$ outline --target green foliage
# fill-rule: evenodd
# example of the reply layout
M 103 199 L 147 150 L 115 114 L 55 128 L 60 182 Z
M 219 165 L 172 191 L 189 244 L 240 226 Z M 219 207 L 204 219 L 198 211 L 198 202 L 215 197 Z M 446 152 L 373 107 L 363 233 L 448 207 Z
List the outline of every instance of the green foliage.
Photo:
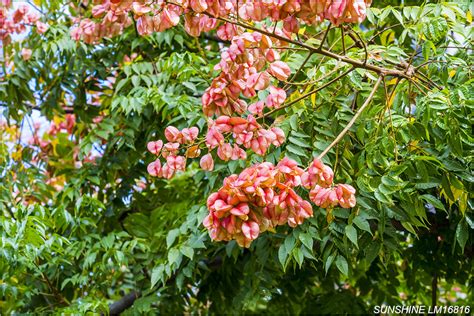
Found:
M 10 49 L 33 48 L 33 59 L 24 62 L 18 54 L 14 55 L 15 70 L 0 84 L 1 115 L 11 124 L 0 131 L 0 275 L 0 311 L 4 314 L 33 312 L 108 313 L 108 305 L 134 290 L 142 295 L 126 313 L 196 314 L 255 313 L 282 314 L 327 313 L 368 313 L 377 304 L 431 304 L 432 282 L 438 279 L 440 304 L 472 305 L 473 209 L 473 159 L 472 114 L 474 96 L 472 48 L 451 50 L 449 46 L 472 46 L 472 13 L 464 4 L 444 3 L 399 6 L 396 1 L 370 9 L 367 21 L 354 29 L 363 37 L 371 64 L 407 69 L 406 59 L 423 73 L 419 80 L 411 81 L 385 78 L 373 101 L 340 142 L 323 159 L 333 168 L 338 182 L 346 182 L 357 188 L 357 206 L 350 210 L 338 208 L 328 211 L 315 207 L 315 216 L 296 228 L 283 227 L 261 235 L 248 250 L 239 248 L 235 242 L 213 243 L 201 223 L 207 212 L 205 198 L 219 187 L 226 176 L 262 159 L 254 155 L 246 162 L 217 163 L 214 173 L 198 170 L 196 161 L 183 173 L 168 181 L 148 177 L 145 166 L 153 159 L 146 149 L 146 142 L 162 137 L 166 126 L 206 125 L 199 99 L 212 78 L 220 44 L 209 38 L 192 38 L 179 28 L 145 37 L 137 37 L 132 27 L 120 36 L 94 46 L 73 42 L 68 35 L 70 17 L 56 8 L 62 1 L 40 1 L 42 8 L 55 22 L 43 36 L 33 34 Z M 273 163 L 286 155 L 304 166 L 326 148 L 347 124 L 370 93 L 375 76 L 369 71 L 360 67 L 336 83 L 285 110 L 278 119 L 287 136 L 287 143 L 264 158 Z M 77 117 L 72 135 L 51 136 L 54 145 L 47 160 L 39 164 L 32 163 L 32 149 L 14 138 L 28 127 L 29 115 L 37 109 L 50 120 L 63 116 L 67 104 Z M 339 73 L 349 68 L 343 63 L 313 53 L 296 77 L 307 84 L 293 88 L 293 99 L 331 80 L 315 81 L 334 70 Z M 281 54 L 295 73 L 306 58 L 305 52 L 290 50 Z M 364 61 L 365 49 L 346 36 L 347 56 Z M 73 160 L 76 145 L 80 159 L 97 150 L 102 157 L 77 169 Z M 335 51 L 341 51 L 340 30 L 334 27 L 327 36 Z M 310 38 L 325 29 L 325 25 L 305 28 Z M 61 190 L 48 181 L 44 172 L 63 181 Z M 138 54 L 132 61 L 124 61 L 124 55 Z M 90 99 L 96 91 L 99 102 Z

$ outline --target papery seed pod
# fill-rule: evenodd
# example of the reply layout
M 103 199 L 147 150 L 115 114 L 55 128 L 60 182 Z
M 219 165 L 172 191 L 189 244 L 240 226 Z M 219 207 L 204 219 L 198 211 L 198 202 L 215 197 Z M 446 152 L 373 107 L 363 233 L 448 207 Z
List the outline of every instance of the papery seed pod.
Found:
M 220 159 L 224 161 L 227 161 L 231 159 L 233 152 L 233 150 L 230 144 L 228 143 L 223 143 L 218 147 L 217 154 Z
M 284 62 L 280 61 L 276 61 L 269 65 L 268 71 L 271 75 L 278 79 L 278 80 L 283 81 L 287 80 L 290 74 L 291 74 L 291 70 L 288 65 Z
M 161 140 L 157 140 L 159 141 L 153 141 L 148 143 L 147 146 L 148 151 L 152 153 L 152 154 L 159 155 L 163 147 L 163 141 Z
M 214 161 L 211 154 L 207 154 L 203 156 L 200 161 L 200 167 L 204 170 L 208 171 L 212 171 L 214 168 Z
M 149 164 L 147 168 L 147 172 L 151 175 L 156 177 L 160 177 L 161 175 L 161 164 L 160 160 L 157 160 Z
M 189 158 L 195 158 L 200 156 L 201 152 L 201 151 L 198 145 L 196 145 L 189 147 L 186 151 L 186 157 Z
M 178 141 L 182 138 L 182 134 L 180 132 L 176 127 L 172 126 L 168 126 L 165 130 L 165 135 L 166 139 L 170 142 L 180 142 Z
M 204 12 L 208 7 L 208 6 L 205 0 L 190 0 L 189 3 L 189 5 L 194 12 L 199 13 Z
M 168 157 L 170 155 L 176 155 L 179 149 L 179 143 L 173 143 L 169 142 L 169 143 L 164 144 L 161 154 L 164 158 Z
M 32 55 L 32 50 L 27 48 L 23 48 L 21 51 L 21 53 L 22 59 L 26 61 L 30 59 Z
M 242 225 L 242 232 L 247 239 L 253 240 L 257 238 L 259 234 L 260 231 L 259 226 L 256 222 L 252 222 L 251 221 L 247 222 L 244 222 Z
M 206 135 L 206 145 L 211 149 L 212 149 L 218 146 L 224 142 L 224 137 L 221 132 L 218 131 L 217 128 L 213 127 L 210 127 Z

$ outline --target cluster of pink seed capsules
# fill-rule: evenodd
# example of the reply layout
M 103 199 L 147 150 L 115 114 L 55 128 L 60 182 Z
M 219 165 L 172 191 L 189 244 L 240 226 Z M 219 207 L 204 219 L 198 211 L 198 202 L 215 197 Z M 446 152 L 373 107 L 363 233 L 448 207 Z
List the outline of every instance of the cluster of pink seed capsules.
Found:
M 346 208 L 355 206 L 355 190 L 352 186 L 345 184 L 339 184 L 333 187 L 333 171 L 319 160 L 315 159 L 306 172 L 300 168 L 295 161 L 284 157 L 276 166 L 268 162 L 264 162 L 245 169 L 238 175 L 234 174 L 226 178 L 222 187 L 216 192 L 211 194 L 207 201 L 209 212 L 203 223 L 208 230 L 212 239 L 218 241 L 224 241 L 235 240 L 241 247 L 249 247 L 252 241 L 256 239 L 260 233 L 274 228 L 279 225 L 287 224 L 292 227 L 302 224 L 306 218 L 313 216 L 313 210 L 310 202 L 304 199 L 294 191 L 297 186 L 311 187 L 310 198 L 315 204 L 322 207 L 331 208 L 337 205 Z

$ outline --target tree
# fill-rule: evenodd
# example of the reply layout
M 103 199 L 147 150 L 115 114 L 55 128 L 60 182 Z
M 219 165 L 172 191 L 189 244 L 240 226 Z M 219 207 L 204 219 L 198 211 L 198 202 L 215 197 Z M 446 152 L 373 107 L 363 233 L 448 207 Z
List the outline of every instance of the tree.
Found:
M 91 3 L 87 1 L 36 1 L 20 7 L 4 0 L 0 9 L 0 37 L 4 46 L 0 91 L 2 116 L 0 133 L 1 285 L 2 313 L 33 312 L 173 313 L 367 313 L 380 304 L 468 305 L 472 303 L 472 194 L 472 14 L 467 3 L 398 4 L 388 1 L 327 1 L 114 1 Z

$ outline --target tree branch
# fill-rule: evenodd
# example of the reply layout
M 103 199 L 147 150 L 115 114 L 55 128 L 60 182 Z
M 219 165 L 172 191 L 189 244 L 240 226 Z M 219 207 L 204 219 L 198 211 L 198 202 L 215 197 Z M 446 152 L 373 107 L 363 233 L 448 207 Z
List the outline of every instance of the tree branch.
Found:
M 213 41 L 219 43 L 229 44 L 232 42 L 225 40 L 223 40 L 216 36 L 208 34 L 209 33 L 204 33 L 203 37 L 208 40 L 211 41 Z
M 211 14 L 204 12 L 204 14 L 216 19 L 242 27 L 246 29 L 252 30 L 276 39 L 302 47 L 306 49 L 311 52 L 326 56 L 352 65 L 357 68 L 361 68 L 369 70 L 377 73 L 380 75 L 388 75 L 396 77 L 402 77 L 407 79 L 411 79 L 411 76 L 408 75 L 403 71 L 395 69 L 390 69 L 374 65 L 368 64 L 364 61 L 357 60 L 344 56 L 331 52 L 322 48 L 316 48 L 312 46 L 305 43 L 299 42 L 283 36 L 249 25 L 237 21 L 233 21 L 226 18 L 220 17 L 216 17 Z
M 353 117 L 346 126 L 339 134 L 329 146 L 319 155 L 317 159 L 321 159 L 328 153 L 330 149 L 336 145 L 343 137 L 352 126 L 364 110 L 370 103 L 374 96 L 377 89 L 381 82 L 384 76 L 380 76 L 377 81 L 370 94 L 363 105 L 362 105 Z
M 322 49 L 323 46 L 329 32 L 331 28 L 332 24 L 330 22 L 324 34 L 323 39 L 322 39 L 320 44 L 319 49 Z
M 341 32 L 342 48 L 343 55 L 346 55 L 345 38 L 345 36 L 344 27 L 341 26 L 340 28 Z
M 63 111 L 67 114 L 74 114 L 74 110 L 71 108 L 62 108 Z M 28 105 L 32 110 L 41 111 L 41 107 L 39 106 Z
M 132 306 L 136 300 L 141 297 L 141 292 L 137 291 L 132 291 L 131 293 L 127 294 L 117 301 L 109 305 L 109 311 L 110 315 L 119 315 L 124 311 Z M 222 266 L 223 260 L 221 256 L 217 256 L 217 257 L 211 260 L 205 259 L 199 260 L 203 263 L 209 267 L 212 272 Z M 176 271 L 166 282 L 166 284 L 169 284 L 176 279 L 177 273 Z
M 358 39 L 359 40 L 355 43 L 358 43 L 358 45 L 362 45 L 362 47 L 364 50 L 365 56 L 364 60 L 364 64 L 367 64 L 368 58 L 368 53 L 367 46 L 360 35 L 360 34 L 351 29 L 349 34 L 353 36 L 354 33 Z
M 70 305 L 70 303 L 57 289 L 52 283 L 46 274 L 43 273 L 41 269 L 35 261 L 32 261 L 33 264 L 37 269 L 41 276 L 43 280 L 42 281 L 46 283 L 52 294 L 58 301 L 65 305 Z
M 437 284 L 438 280 L 436 271 L 435 271 L 432 278 L 432 306 L 435 307 L 437 302 Z
M 351 68 L 340 75 L 329 81 L 323 85 L 301 96 L 294 100 L 284 104 L 280 107 L 272 110 L 264 114 L 262 117 L 263 118 L 266 116 L 270 115 L 280 110 L 291 106 L 298 102 L 319 91 L 327 87 L 333 83 L 337 81 L 348 74 L 355 69 L 353 67 Z
M 127 309 L 132 306 L 136 299 L 140 297 L 142 293 L 135 291 L 132 292 L 124 296 L 119 300 L 109 305 L 109 311 L 110 315 L 118 315 Z
M 313 54 L 312 52 L 309 52 L 307 56 L 296 72 L 294 73 L 290 79 L 289 79 L 287 84 L 290 84 L 296 77 L 304 67 L 309 60 Z

